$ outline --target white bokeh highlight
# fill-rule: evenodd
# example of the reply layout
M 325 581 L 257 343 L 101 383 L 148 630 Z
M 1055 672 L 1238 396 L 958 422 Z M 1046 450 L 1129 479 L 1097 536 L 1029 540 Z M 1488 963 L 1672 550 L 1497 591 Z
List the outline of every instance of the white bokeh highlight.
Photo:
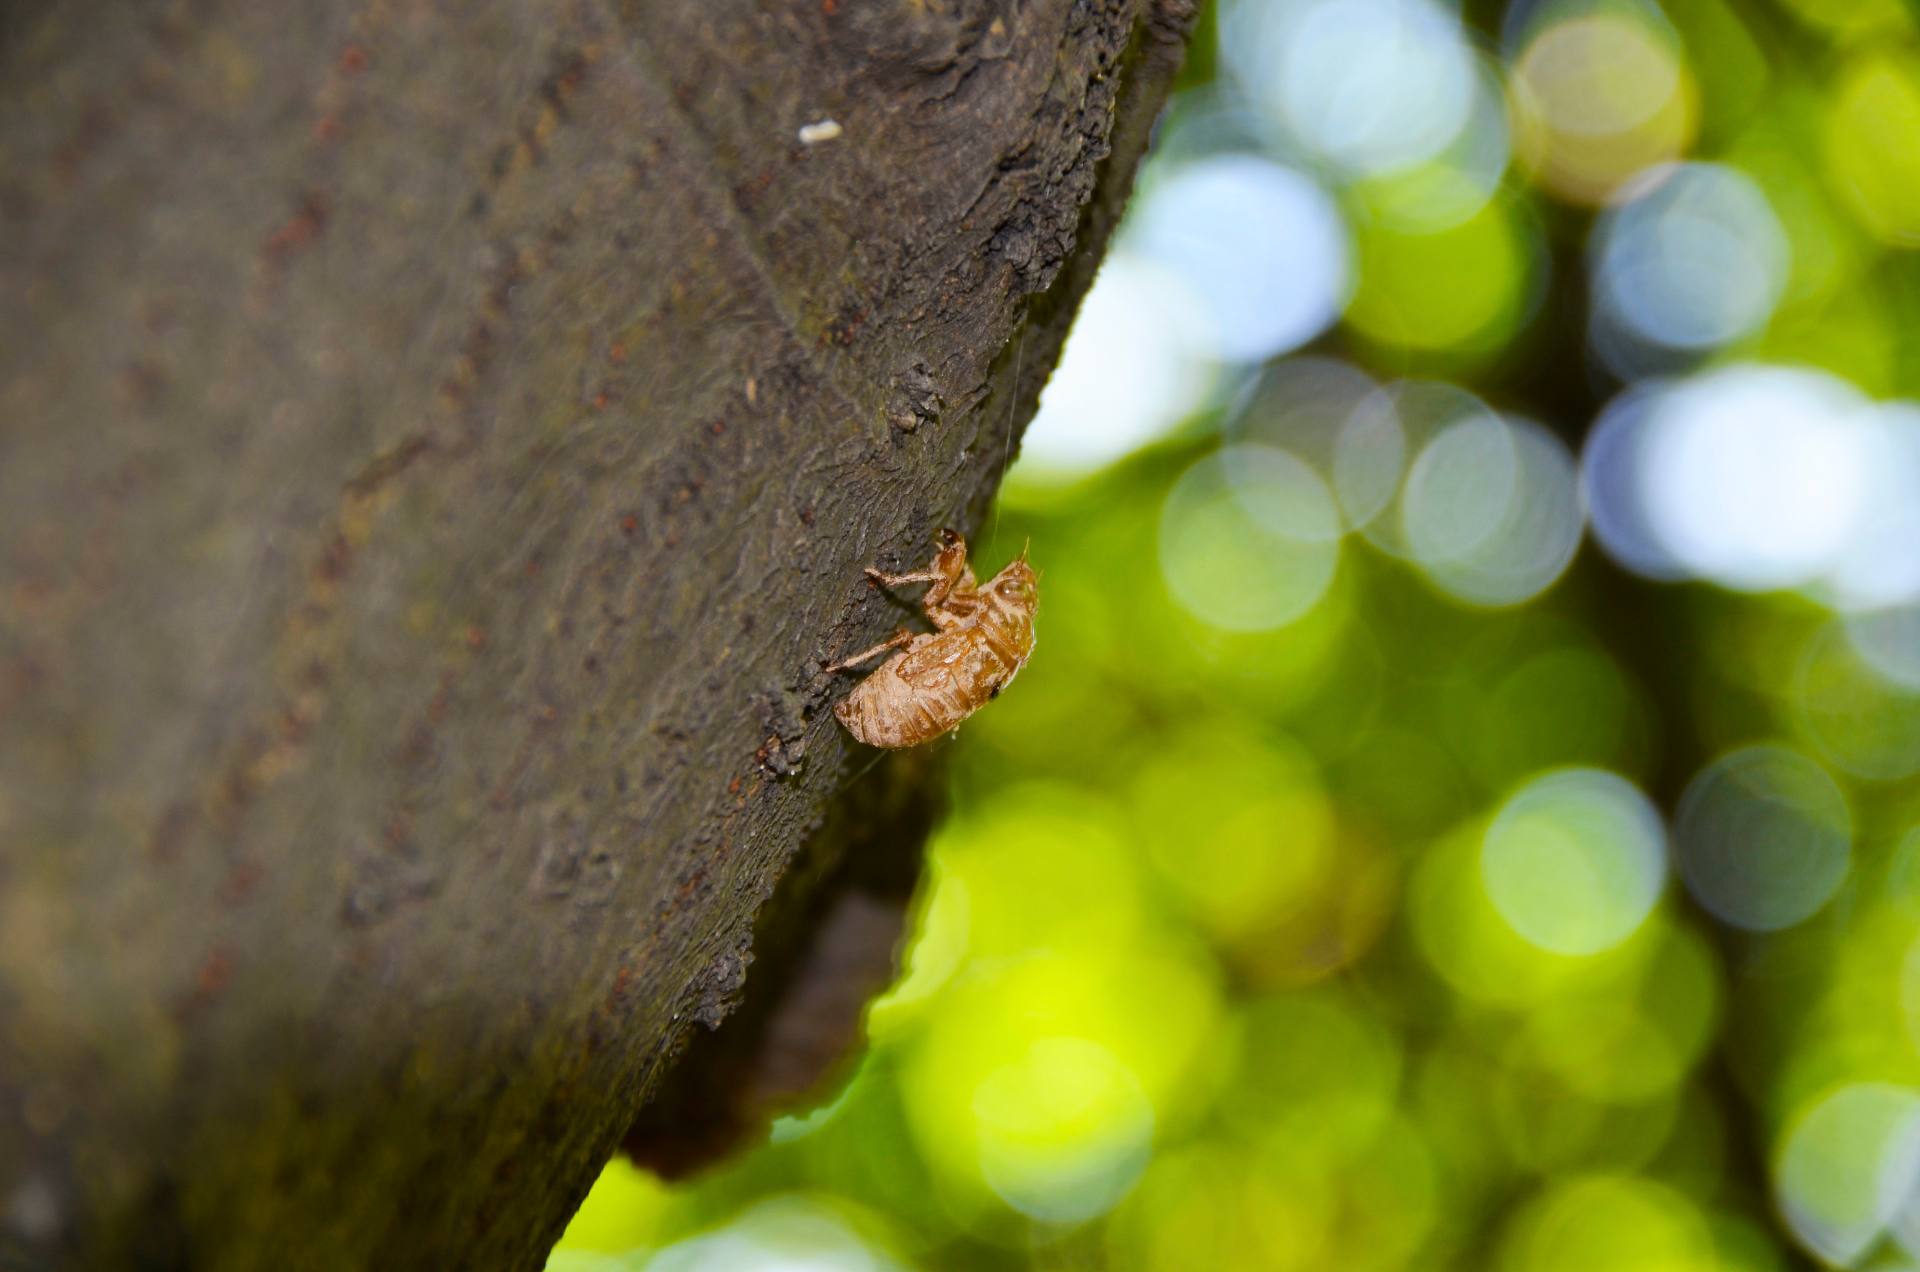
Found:
M 1679 383 L 1660 395 L 1639 456 L 1646 517 L 1665 550 L 1693 573 L 1737 590 L 1764 591 L 1802 586 L 1817 580 L 1848 548 L 1873 482 L 1871 436 L 1865 425 L 1865 403 L 1851 387 L 1828 375 L 1803 369 L 1737 365 Z
M 1580 542 L 1583 521 L 1575 465 L 1564 444 L 1536 425 L 1487 413 L 1465 417 L 1447 426 L 1424 447 L 1408 474 L 1400 497 L 1403 537 L 1412 557 L 1435 585 L 1462 601 L 1488 606 L 1515 605 L 1537 596 L 1555 581 L 1570 562 Z
M 1483 58 L 1476 63 L 1470 119 L 1449 148 L 1429 161 L 1366 183 L 1363 199 L 1367 218 L 1378 225 L 1411 234 L 1436 234 L 1460 225 L 1478 214 L 1497 193 L 1513 158 L 1504 81 L 1498 66 Z
M 1691 572 L 1666 549 L 1648 502 L 1646 457 L 1657 406 L 1670 385 L 1665 381 L 1646 381 L 1625 390 L 1606 406 L 1585 438 L 1581 459 L 1581 486 L 1594 536 L 1615 561 L 1644 576 L 1665 581 L 1685 580 Z
M 803 1197 L 789 1196 L 760 1202 L 717 1229 L 663 1247 L 643 1264 L 647 1272 L 709 1272 L 723 1268 L 731 1272 L 902 1272 L 904 1265 L 865 1241 L 843 1217 L 824 1205 Z
M 1264 107 L 1285 137 L 1351 177 L 1389 173 L 1438 156 L 1458 139 L 1473 114 L 1476 82 L 1474 57 L 1455 14 L 1430 0 L 1239 0 L 1222 15 L 1222 53 L 1230 72 Z
M 1841 545 L 1827 574 L 1835 602 L 1847 609 L 1862 609 L 1894 606 L 1920 597 L 1920 405 L 1900 400 L 1874 408 L 1860 422 L 1866 469 L 1865 485 L 1848 539 Z
M 1703 579 L 1737 591 L 1800 590 L 1849 614 L 1899 609 L 1920 597 L 1920 407 L 1908 402 L 1870 403 L 1847 383 L 1812 369 L 1734 363 L 1687 379 L 1647 379 L 1623 391 L 1602 412 L 1584 444 L 1580 480 L 1597 540 L 1615 560 L 1642 575 L 1660 580 Z M 1887 638 L 1888 626 L 1865 625 Z
M 1084 299 L 1055 370 L 1040 397 L 1038 411 L 1021 441 L 1022 472 L 1074 475 L 1099 468 L 1166 434 L 1199 402 L 1211 378 L 1201 359 L 1192 350 L 1186 334 L 1204 322 L 1191 291 L 1176 273 L 1118 249 L 1107 257 Z
M 1784 230 L 1758 185 L 1738 170 L 1714 163 L 1683 163 L 1657 167 L 1634 181 L 1621 202 L 1601 217 L 1595 236 L 1593 299 L 1596 326 L 1612 326 L 1635 340 L 1676 350 L 1705 351 L 1757 331 L 1768 321 L 1786 285 L 1791 254 Z
M 1353 284 L 1344 218 L 1330 195 L 1305 174 L 1252 154 L 1228 154 L 1191 162 L 1145 192 L 1125 231 L 1128 248 L 1176 275 L 1195 298 L 1194 318 L 1180 335 L 1193 353 L 1224 362 L 1258 362 L 1293 349 L 1329 327 L 1344 306 Z
M 1920 1092 L 1881 1081 L 1844 1084 L 1816 1098 L 1796 1117 L 1786 1132 L 1773 1170 L 1781 1213 L 1798 1241 L 1830 1266 L 1852 1266 L 1882 1240 L 1920 1182 Z
M 1660 816 L 1634 784 L 1609 771 L 1581 768 L 1551 772 L 1527 782 L 1502 805 L 1484 835 L 1480 859 L 1483 882 L 1494 908 L 1520 936 L 1542 949 L 1569 956 L 1590 956 L 1618 946 L 1642 926 L 1660 897 L 1666 876 L 1666 839 Z
M 1396 557 L 1411 558 L 1413 553 L 1404 536 L 1401 497 L 1407 468 L 1435 437 L 1459 421 L 1498 418 L 1490 408 L 1471 392 L 1445 381 L 1407 379 L 1389 383 L 1360 403 L 1354 413 L 1356 438 L 1392 435 L 1398 438 L 1396 453 L 1399 461 L 1391 472 L 1392 494 L 1386 507 L 1364 525 L 1363 534 L 1378 549 Z

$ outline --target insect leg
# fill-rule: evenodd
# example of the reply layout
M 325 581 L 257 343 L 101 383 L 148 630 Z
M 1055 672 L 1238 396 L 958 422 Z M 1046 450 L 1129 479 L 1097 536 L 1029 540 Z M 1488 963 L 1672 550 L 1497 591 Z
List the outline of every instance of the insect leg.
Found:
M 890 588 L 917 582 L 936 582 L 942 580 L 945 576 L 935 571 L 922 571 L 896 575 L 886 573 L 874 567 L 867 567 L 864 571 L 871 581 Z
M 823 673 L 830 674 L 849 669 L 884 652 L 907 645 L 914 637 L 914 633 L 903 628 L 887 640 L 859 653 L 822 668 Z
M 921 602 L 923 610 L 931 617 L 944 605 L 954 586 L 954 581 L 949 575 L 938 570 L 932 570 L 896 575 L 891 575 L 869 566 L 865 572 L 872 582 L 891 588 L 906 584 L 924 582 L 932 583 Z

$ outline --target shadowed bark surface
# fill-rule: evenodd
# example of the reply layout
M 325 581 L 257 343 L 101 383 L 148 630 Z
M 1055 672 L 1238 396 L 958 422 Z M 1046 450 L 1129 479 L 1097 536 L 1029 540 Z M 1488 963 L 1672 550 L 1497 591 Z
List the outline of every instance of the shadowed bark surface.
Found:
M 1186 0 L 481 0 L 474 2 L 22 4 L 0 18 L 0 1250 L 0 1263 L 533 1266 L 696 1029 L 715 1029 L 748 984 L 758 1022 L 705 1102 L 736 1106 L 798 1080 L 751 1049 L 792 1044 L 793 1001 L 825 1002 L 862 961 L 835 949 L 890 940 L 901 877 L 840 863 L 850 842 L 912 865 L 927 818 L 925 765 L 872 767 L 859 811 L 828 816 L 869 761 L 826 710 L 845 685 L 817 668 L 900 621 L 859 567 L 918 564 L 940 524 L 975 529 L 1113 219 L 1180 50 Z M 833 905 L 834 880 L 886 878 L 877 909 Z M 808 147 L 796 130 L 829 117 L 842 135 Z M 679 1135 L 658 1105 L 643 1123 L 657 1145 Z

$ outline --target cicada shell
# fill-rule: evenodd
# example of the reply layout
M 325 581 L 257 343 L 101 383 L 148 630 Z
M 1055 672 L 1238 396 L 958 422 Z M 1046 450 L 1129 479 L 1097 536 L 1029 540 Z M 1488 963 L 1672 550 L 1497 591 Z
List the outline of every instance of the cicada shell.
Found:
M 889 650 L 893 653 L 834 708 L 836 716 L 859 741 L 882 748 L 903 748 L 926 742 L 947 732 L 1000 693 L 1026 663 L 1035 645 L 1036 577 L 1024 554 L 980 586 L 969 565 L 966 540 L 953 530 L 940 531 L 941 549 L 925 571 L 894 576 L 869 568 L 868 577 L 890 588 L 923 581 L 930 585 L 921 606 L 936 630 L 930 633 L 899 632 L 889 640 L 831 666 L 828 671 L 844 670 Z

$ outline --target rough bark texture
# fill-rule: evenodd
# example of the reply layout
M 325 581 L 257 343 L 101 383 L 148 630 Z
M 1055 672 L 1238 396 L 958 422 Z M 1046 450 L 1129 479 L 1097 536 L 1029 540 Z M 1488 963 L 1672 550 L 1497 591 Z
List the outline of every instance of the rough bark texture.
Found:
M 717 1027 L 743 990 L 757 929 L 778 947 L 753 1036 L 775 1049 L 792 1041 L 790 1002 L 848 976 L 830 933 L 874 928 L 829 900 L 849 841 L 915 856 L 927 779 L 874 768 L 873 814 L 828 816 L 867 763 L 825 710 L 842 687 L 816 667 L 898 624 L 858 569 L 919 561 L 937 525 L 975 528 L 1110 225 L 1177 57 L 1187 0 L 362 0 L 27 4 L 0 12 L 0 1264 L 534 1266 L 695 1029 Z M 739 1062 L 715 1089 L 792 1087 L 778 1064 Z M 843 135 L 808 147 L 795 130 L 830 116 Z

